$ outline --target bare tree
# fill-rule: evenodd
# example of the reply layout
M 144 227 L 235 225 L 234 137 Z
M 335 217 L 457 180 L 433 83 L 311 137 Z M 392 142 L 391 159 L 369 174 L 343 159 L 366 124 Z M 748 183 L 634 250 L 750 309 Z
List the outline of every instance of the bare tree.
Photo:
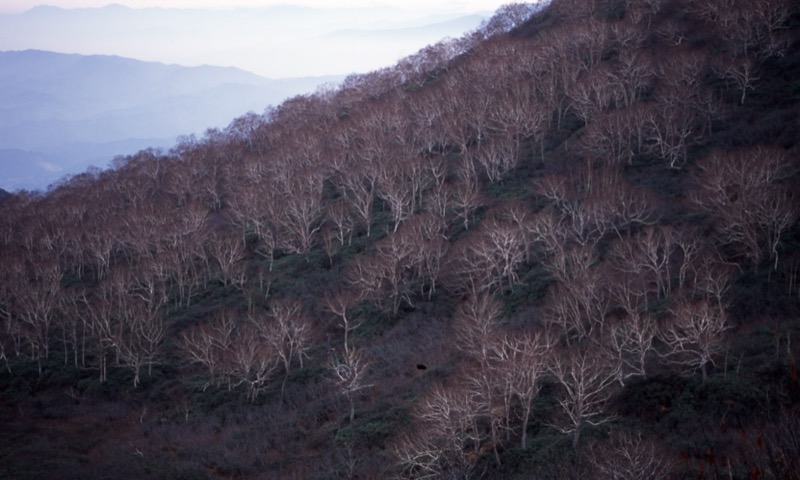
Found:
M 416 251 L 411 253 L 412 259 L 410 265 L 416 269 L 418 277 L 422 280 L 420 286 L 422 295 L 426 294 L 423 289 L 428 288 L 427 297 L 430 300 L 435 292 L 442 267 L 443 260 L 449 248 L 449 244 L 446 238 L 446 224 L 444 218 L 432 213 L 422 212 L 409 219 L 405 227 L 405 233 L 406 239 L 417 247 Z
M 525 449 L 527 445 L 527 428 L 533 407 L 533 403 L 539 392 L 546 374 L 549 358 L 553 345 L 553 341 L 547 333 L 527 333 L 520 334 L 513 332 L 502 336 L 498 341 L 493 355 L 498 363 L 498 368 L 509 393 L 517 399 L 521 412 L 519 416 L 520 424 L 520 448 Z
M 706 301 L 694 302 L 683 300 L 671 309 L 672 316 L 660 330 L 659 337 L 665 348 L 664 355 L 672 361 L 691 369 L 700 369 L 703 383 L 708 379 L 708 365 L 714 365 L 714 359 L 724 346 L 724 333 L 730 326 L 726 312 L 717 306 Z
M 736 278 L 737 269 L 735 265 L 721 261 L 718 256 L 717 252 L 708 252 L 707 256 L 702 257 L 696 262 L 694 275 L 693 294 L 700 294 L 716 302 L 718 309 L 723 311 L 728 307 L 728 302 L 725 298 L 728 292 Z
M 509 32 L 520 26 L 541 8 L 536 3 L 510 3 L 500 7 L 490 19 L 484 22 L 480 28 L 486 36 L 491 36 Z
M 579 141 L 579 147 L 586 155 L 594 157 L 613 165 L 624 163 L 630 163 L 635 154 L 634 137 L 635 119 L 629 109 L 613 110 L 594 121 L 589 123 Z
M 417 255 L 418 249 L 413 229 L 409 228 L 404 228 L 399 231 L 391 233 L 385 238 L 378 242 L 374 254 L 376 271 L 383 286 L 388 289 L 388 295 L 391 303 L 390 310 L 393 314 L 397 314 L 402 303 L 405 302 L 411 305 L 412 283 L 419 273 L 419 266 L 415 263 L 422 259 Z
M 273 301 L 270 306 L 272 322 L 261 327 L 267 330 L 263 335 L 272 342 L 275 353 L 283 365 L 285 374 L 281 389 L 283 394 L 291 367 L 295 357 L 303 369 L 303 360 L 311 346 L 312 329 L 310 320 L 301 310 L 300 306 L 295 302 L 285 299 Z
M 528 257 L 528 246 L 527 225 L 521 225 L 508 216 L 508 209 L 500 209 L 489 214 L 479 227 L 459 242 L 451 249 L 450 264 L 452 275 L 450 280 L 457 289 L 466 289 L 474 293 L 493 290 L 503 285 L 512 286 L 519 282 L 516 270 Z
M 331 357 L 329 364 L 329 368 L 333 375 L 333 380 L 342 395 L 346 396 L 349 406 L 349 420 L 351 424 L 355 417 L 355 403 L 356 397 L 361 391 L 371 387 L 372 385 L 366 383 L 366 377 L 371 362 L 366 355 L 360 349 L 354 348 L 340 357 L 335 355 Z
M 448 196 L 457 219 L 460 219 L 464 229 L 469 229 L 471 217 L 474 211 L 484 204 L 485 200 L 479 184 L 477 180 L 473 175 L 463 174 L 455 181 L 449 189 L 450 195 Z
M 581 247 L 568 250 L 560 254 L 553 255 L 544 262 L 545 266 L 559 282 L 547 294 L 544 322 L 555 326 L 563 332 L 568 343 L 595 337 L 595 333 L 603 334 L 606 317 L 614 304 L 612 300 L 612 285 L 609 266 L 604 263 L 599 263 L 597 254 L 593 248 Z
M 596 471 L 598 480 L 636 480 L 640 479 L 665 480 L 670 477 L 670 467 L 669 458 L 663 453 L 664 447 L 653 440 L 643 438 L 641 432 L 629 432 L 624 431 L 614 433 L 610 439 L 601 445 L 597 445 L 589 451 L 589 460 Z
M 695 188 L 691 195 L 692 202 L 700 209 L 712 213 L 717 220 L 716 228 L 722 242 L 737 249 L 748 259 L 757 264 L 762 260 L 764 251 L 768 251 L 769 258 L 774 260 L 774 267 L 778 266 L 778 249 L 782 235 L 800 214 L 797 204 L 789 188 L 782 180 L 791 163 L 782 148 L 756 147 L 732 152 L 716 151 L 699 163 L 695 178 Z
M 474 402 L 468 389 L 457 387 L 448 388 L 437 386 L 420 403 L 415 410 L 414 415 L 416 429 L 404 437 L 394 449 L 402 472 L 406 478 L 423 479 L 447 478 L 458 479 L 467 479 L 471 477 L 480 449 L 483 437 L 477 426 L 477 419 Z
M 358 292 L 348 289 L 340 289 L 325 295 L 324 303 L 327 309 L 339 317 L 339 323 L 343 330 L 344 336 L 344 350 L 346 355 L 350 352 L 349 343 L 349 336 L 351 332 L 359 327 L 363 322 L 363 318 L 352 318 L 351 309 L 362 299 Z
M 335 202 L 329 203 L 326 209 L 326 217 L 333 226 L 332 231 L 333 238 L 337 241 L 340 247 L 350 244 L 352 237 L 352 232 L 355 227 L 355 222 L 352 216 L 352 212 L 346 202 L 340 200 Z
M 678 168 L 682 167 L 686 159 L 687 148 L 693 143 L 696 135 L 696 120 L 691 110 L 687 110 L 685 105 L 670 98 L 663 98 L 659 106 L 651 111 L 651 115 L 646 121 L 646 132 L 647 150 L 665 160 L 671 168 Z
M 359 158 L 358 161 L 353 161 L 348 163 L 345 171 L 341 171 L 339 176 L 342 183 L 342 188 L 344 192 L 344 196 L 350 203 L 366 229 L 366 235 L 370 237 L 373 211 L 373 206 L 380 174 L 380 170 L 377 163 L 368 158 Z
M 786 407 L 782 407 L 777 415 L 765 422 L 756 422 L 741 429 L 739 442 L 740 446 L 737 453 L 734 465 L 739 463 L 756 478 L 779 478 L 789 480 L 797 480 L 800 476 L 800 455 L 797 448 L 800 443 L 800 420 L 797 414 Z
M 623 102 L 626 91 L 623 86 L 618 84 L 618 80 L 608 66 L 597 66 L 589 70 L 575 82 L 567 86 L 567 93 L 569 100 L 570 109 L 587 124 L 592 122 L 602 114 L 618 104 Z
M 256 242 L 253 249 L 255 253 L 267 259 L 271 270 L 273 265 L 274 253 L 277 247 L 276 222 L 274 204 L 280 203 L 273 188 L 266 187 L 270 183 L 266 172 L 259 171 L 251 173 L 237 183 L 228 204 L 234 224 L 239 228 L 243 237 L 253 236 Z
M 589 71 L 601 63 L 603 54 L 610 42 L 609 33 L 604 22 L 592 15 L 570 24 L 569 32 L 566 36 L 568 59 L 567 63 L 577 69 L 579 73 Z M 586 3 L 598 5 L 596 1 L 576 3 Z M 575 5 L 577 10 L 581 10 L 580 6 Z
M 756 89 L 754 85 L 760 78 L 757 63 L 752 57 L 743 57 L 723 58 L 715 68 L 719 76 L 734 83 L 734 84 L 741 92 L 740 105 L 744 105 L 747 91 Z
M 671 280 L 673 273 L 674 254 L 678 247 L 674 239 L 674 235 L 670 227 L 658 226 L 647 226 L 634 237 L 620 240 L 614 244 L 611 256 L 617 268 L 628 274 L 634 275 L 648 290 L 647 294 L 654 293 L 659 298 L 666 298 L 671 292 Z M 649 305 L 645 297 L 645 308 Z
M 205 388 L 213 382 L 218 384 L 223 381 L 229 381 L 226 377 L 228 373 L 226 364 L 230 359 L 230 352 L 233 348 L 234 334 L 236 327 L 236 315 L 230 311 L 225 311 L 212 321 L 201 325 L 189 328 L 181 333 L 181 340 L 179 344 L 181 350 L 190 362 L 201 365 L 207 372 L 210 379 Z
M 612 420 L 613 416 L 605 412 L 605 407 L 615 391 L 614 386 L 618 378 L 618 364 L 612 362 L 600 349 L 585 346 L 577 348 L 567 349 L 557 353 L 552 357 L 549 370 L 560 390 L 557 399 L 562 418 L 551 425 L 563 432 L 571 435 L 573 447 L 578 448 L 581 431 L 587 425 L 595 426 Z
M 653 58 L 642 49 L 623 49 L 618 56 L 616 68 L 610 76 L 610 80 L 615 86 L 619 94 L 618 98 L 621 106 L 628 107 L 638 101 L 644 93 L 652 87 L 656 77 L 656 69 Z
M 138 385 L 141 366 L 147 365 L 149 376 L 156 357 L 161 351 L 166 335 L 166 329 L 163 309 L 167 302 L 166 285 L 163 277 L 153 275 L 152 271 L 140 269 L 128 273 L 132 277 L 125 278 L 126 274 L 116 277 L 115 292 L 117 301 L 115 315 L 115 328 L 106 332 L 116 351 L 118 359 L 134 371 L 134 386 Z M 127 282 L 121 285 L 121 281 Z
M 467 156 L 482 167 L 488 178 L 491 182 L 496 182 L 500 181 L 503 175 L 516 166 L 518 158 L 519 140 L 512 137 L 507 137 L 493 136 L 484 141 L 476 148 L 469 151 Z
M 214 231 L 205 236 L 206 240 L 205 245 L 209 252 L 209 257 L 213 259 L 220 274 L 220 279 L 223 285 L 232 285 L 238 288 L 242 287 L 246 281 L 246 265 L 244 261 L 246 254 L 246 246 L 244 238 L 240 235 L 234 232 L 227 233 L 219 231 Z
M 286 172 L 278 178 L 276 185 L 279 195 L 273 208 L 277 209 L 276 220 L 283 233 L 279 238 L 283 239 L 281 246 L 291 253 L 305 253 L 311 248 L 314 236 L 320 228 L 323 214 L 322 197 L 323 178 L 320 170 L 313 165 L 307 169 L 300 170 L 293 166 L 294 171 Z
M 58 314 L 63 307 L 65 298 L 61 284 L 64 273 L 56 260 L 32 257 L 9 259 L 5 266 L 6 295 L 4 299 L 7 320 L 21 343 L 26 343 L 29 357 L 37 362 L 40 375 L 42 372 L 42 360 L 49 358 L 50 344 Z
M 459 338 L 459 348 L 469 355 L 474 362 L 462 374 L 464 388 L 468 391 L 474 413 L 488 421 L 491 443 L 497 463 L 500 463 L 497 446 L 500 442 L 500 430 L 508 427 L 510 415 L 510 388 L 503 384 L 502 372 L 499 367 L 497 341 L 498 329 L 501 313 L 499 303 L 486 292 L 472 297 L 458 307 L 455 317 Z
M 402 160 L 395 158 L 382 167 L 377 195 L 388 203 L 393 221 L 393 232 L 396 232 L 401 223 L 407 219 L 414 211 L 417 197 L 423 186 L 421 158 L 413 157 Z
M 624 386 L 625 380 L 633 376 L 647 377 L 646 362 L 649 353 L 655 350 L 653 342 L 658 332 L 655 321 L 650 315 L 638 313 L 627 317 L 611 327 L 610 337 L 608 346 L 620 363 L 620 383 Z
M 227 353 L 229 359 L 227 363 L 228 374 L 233 380 L 232 386 L 244 385 L 248 387 L 251 401 L 255 401 L 259 392 L 270 379 L 278 367 L 278 355 L 274 348 L 275 342 L 269 337 L 274 333 L 269 330 L 264 330 L 260 324 L 251 320 L 238 325 L 233 340 Z

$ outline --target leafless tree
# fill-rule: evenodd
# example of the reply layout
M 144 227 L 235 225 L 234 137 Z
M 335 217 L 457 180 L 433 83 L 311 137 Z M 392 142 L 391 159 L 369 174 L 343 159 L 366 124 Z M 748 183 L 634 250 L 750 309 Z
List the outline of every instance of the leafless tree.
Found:
M 359 292 L 349 289 L 340 289 L 325 295 L 325 307 L 331 312 L 339 317 L 339 323 L 343 330 L 344 336 L 344 350 L 346 355 L 350 352 L 349 341 L 349 336 L 351 332 L 359 327 L 363 322 L 363 318 L 353 318 L 351 310 L 361 299 Z
M 740 105 L 744 105 L 746 99 L 747 91 L 756 89 L 754 84 L 761 78 L 756 61 L 751 57 L 740 57 L 725 58 L 719 62 L 721 63 L 715 66 L 715 70 L 719 76 L 732 82 L 741 92 Z
M 633 122 L 638 119 L 633 118 L 629 109 L 615 110 L 588 124 L 585 131 L 579 141 L 579 147 L 581 151 L 588 155 L 613 165 L 631 162 L 635 154 L 634 135 L 635 126 Z
M 518 157 L 519 140 L 509 137 L 492 136 L 483 142 L 476 148 L 468 152 L 468 157 L 481 166 L 491 182 L 496 182 L 500 181 L 503 175 L 515 167 L 517 163 Z
M 223 285 L 232 285 L 238 288 L 242 287 L 246 281 L 246 266 L 245 262 L 246 252 L 246 247 L 244 238 L 240 235 L 234 232 L 213 231 L 207 235 L 205 244 L 211 258 L 220 273 L 220 279 Z
M 625 91 L 620 84 L 609 66 L 596 66 L 589 70 L 575 82 L 567 86 L 567 93 L 569 100 L 570 109 L 576 113 L 586 124 L 590 123 L 596 119 L 603 113 L 608 111 L 618 103 L 623 103 Z
M 470 222 L 473 212 L 485 203 L 485 199 L 478 182 L 474 175 L 469 175 L 465 173 L 459 176 L 449 189 L 449 198 L 457 219 L 460 219 L 464 229 L 470 228 Z
M 236 327 L 236 315 L 230 311 L 224 311 L 217 318 L 208 323 L 190 328 L 181 333 L 181 340 L 179 344 L 181 350 L 190 362 L 201 365 L 207 372 L 210 379 L 206 387 L 212 383 L 219 383 L 227 380 L 226 362 L 230 361 L 230 352 L 233 348 L 234 334 Z
M 764 250 L 769 252 L 769 258 L 774 260 L 774 267 L 778 266 L 778 250 L 782 235 L 800 214 L 797 204 L 789 188 L 782 180 L 791 163 L 782 148 L 756 147 L 732 152 L 716 151 L 700 162 L 696 174 L 696 186 L 690 197 L 700 210 L 711 212 L 717 220 L 716 227 L 721 241 L 741 251 L 746 258 L 757 264 L 762 260 Z
M 634 275 L 648 290 L 647 294 L 654 293 L 659 298 L 665 298 L 671 293 L 671 279 L 673 275 L 673 265 L 676 251 L 678 247 L 674 239 L 674 235 L 671 228 L 660 226 L 647 226 L 635 236 L 629 239 L 623 239 L 615 243 L 612 252 L 612 257 L 617 268 L 628 274 Z
M 419 193 L 423 187 L 424 181 L 422 177 L 423 173 L 421 160 L 417 157 L 402 159 L 393 159 L 381 168 L 381 176 L 379 181 L 378 196 L 388 203 L 393 223 L 392 231 L 396 232 L 401 223 L 413 213 Z
M 332 356 L 329 363 L 329 368 L 333 376 L 333 380 L 342 395 L 346 396 L 349 406 L 349 420 L 351 424 L 355 417 L 355 403 L 356 397 L 363 390 L 370 388 L 372 385 L 366 383 L 366 377 L 371 362 L 361 349 L 354 348 L 340 357 L 337 355 Z
M 42 372 L 42 360 L 49 358 L 50 344 L 57 316 L 64 306 L 65 297 L 61 284 L 64 273 L 57 261 L 38 256 L 7 259 L 4 273 L 7 286 L 3 309 L 8 323 L 20 343 L 27 344 L 28 355 L 38 363 L 40 375 Z
M 404 235 L 409 242 L 416 245 L 416 251 L 412 253 L 411 266 L 417 270 L 417 275 L 421 280 L 421 294 L 425 295 L 424 290 L 427 286 L 427 298 L 430 300 L 435 292 L 442 268 L 443 260 L 449 248 L 449 243 L 446 238 L 446 224 L 444 218 L 432 213 L 422 212 L 409 219 L 405 227 Z
M 571 435 L 573 447 L 578 448 L 581 431 L 586 425 L 600 425 L 614 418 L 604 410 L 615 391 L 614 386 L 618 378 L 618 364 L 612 361 L 599 349 L 586 346 L 564 350 L 553 355 L 549 370 L 560 390 L 557 399 L 562 419 L 551 424 L 563 433 Z
M 664 452 L 664 447 L 653 440 L 643 438 L 641 432 L 631 432 L 623 431 L 612 434 L 612 438 L 602 444 L 596 446 L 588 452 L 589 459 L 596 472 L 595 478 L 599 480 L 636 480 L 640 479 L 665 480 L 670 477 L 670 464 L 668 456 Z
M 370 237 L 374 201 L 380 174 L 379 164 L 368 158 L 359 158 L 346 165 L 346 171 L 342 171 L 339 175 L 345 197 L 351 205 L 366 229 L 366 235 Z
M 552 255 L 544 261 L 544 265 L 550 271 L 557 281 L 548 294 L 545 300 L 546 304 L 544 322 L 562 331 L 568 344 L 590 338 L 596 338 L 596 334 L 602 334 L 605 329 L 605 322 L 609 312 L 614 305 L 612 291 L 611 270 L 607 264 L 598 262 L 597 253 L 591 247 L 580 247 L 567 250 L 560 254 Z
M 322 189 L 323 179 L 320 170 L 312 166 L 307 169 L 286 172 L 280 176 L 276 184 L 279 194 L 275 199 L 276 203 L 274 206 L 278 211 L 275 219 L 283 234 L 279 236 L 283 241 L 279 244 L 290 253 L 305 253 L 311 248 L 314 236 L 320 228 L 323 214 L 322 199 Z
M 490 36 L 509 32 L 521 25 L 537 12 L 540 7 L 534 3 L 510 3 L 500 7 L 490 19 L 486 21 L 480 28 L 486 36 Z
M 665 160 L 671 168 L 678 168 L 682 167 L 686 159 L 687 148 L 694 142 L 696 134 L 696 119 L 692 111 L 686 109 L 686 105 L 676 101 L 672 98 L 667 97 L 662 99 L 658 107 L 652 110 L 651 114 L 646 123 L 646 134 L 647 150 Z
M 653 342 L 658 334 L 658 327 L 652 315 L 645 311 L 641 311 L 642 305 L 635 301 L 627 305 L 622 305 L 626 315 L 612 324 L 605 345 L 619 363 L 619 382 L 624 386 L 625 380 L 631 377 L 647 377 L 647 359 L 651 352 L 655 352 L 655 346 Z
M 248 387 L 251 401 L 255 401 L 259 392 L 272 377 L 279 365 L 279 357 L 274 348 L 275 343 L 270 337 L 275 332 L 263 329 L 259 322 L 247 321 L 237 326 L 233 341 L 228 352 L 228 374 L 232 380 L 232 386 L 244 385 Z
M 503 384 L 503 373 L 500 368 L 497 341 L 499 333 L 498 328 L 501 315 L 499 303 L 488 294 L 482 293 L 472 297 L 458 307 L 455 317 L 459 338 L 459 348 L 469 355 L 474 363 L 461 374 L 463 386 L 469 394 L 474 415 L 478 415 L 489 422 L 490 440 L 496 461 L 500 463 L 497 447 L 500 441 L 501 429 L 509 427 L 511 390 L 508 384 Z
M 796 413 L 786 408 L 782 408 L 780 412 L 773 418 L 765 422 L 756 422 L 741 429 L 739 441 L 740 445 L 739 450 L 735 456 L 734 465 L 740 464 L 756 478 L 779 478 L 789 480 L 797 480 L 800 476 L 800 454 L 798 454 L 798 445 L 800 445 L 800 422 Z
M 311 322 L 301 309 L 299 303 L 285 299 L 272 301 L 270 307 L 270 322 L 261 327 L 266 329 L 264 336 L 271 340 L 275 353 L 283 365 L 285 373 L 282 389 L 283 393 L 290 372 L 291 366 L 295 358 L 303 369 L 303 360 L 311 346 L 312 329 Z
M 729 303 L 726 299 L 726 296 L 736 278 L 737 269 L 734 264 L 727 263 L 721 260 L 716 252 L 711 251 L 705 256 L 698 259 L 695 265 L 693 293 L 702 295 L 714 301 L 719 309 L 723 311 L 728 307 Z
M 497 362 L 502 381 L 508 392 L 517 399 L 521 412 L 519 416 L 520 426 L 520 448 L 525 449 L 527 445 L 527 428 L 533 407 L 533 403 L 539 392 L 546 374 L 549 357 L 553 348 L 553 339 L 546 333 L 540 332 L 519 334 L 515 331 L 501 336 L 497 341 L 493 355 L 493 360 Z
M 412 228 L 408 228 L 404 228 L 399 231 L 390 233 L 387 237 L 379 241 L 376 245 L 375 252 L 371 255 L 374 259 L 375 271 L 382 288 L 386 288 L 389 297 L 391 314 L 396 314 L 403 303 L 412 304 L 412 292 L 413 282 L 421 272 L 417 263 L 422 258 L 417 255 L 418 251 L 417 239 Z
M 456 387 L 447 388 L 437 385 L 427 397 L 422 400 L 414 412 L 414 418 L 417 428 L 405 436 L 394 449 L 402 472 L 406 478 L 425 479 L 451 478 L 456 479 L 469 479 L 474 469 L 474 464 L 479 454 L 483 436 L 477 427 L 477 419 L 474 402 L 468 389 Z
M 660 330 L 659 337 L 665 348 L 664 355 L 676 363 L 691 369 L 699 369 L 704 383 L 708 377 L 708 365 L 714 365 L 714 359 L 724 346 L 724 332 L 731 327 L 725 311 L 707 301 L 693 302 L 683 300 L 671 309 L 672 316 Z
M 508 215 L 508 208 L 502 208 L 490 213 L 477 229 L 454 246 L 450 251 L 451 282 L 459 289 L 465 288 L 474 293 L 493 290 L 504 285 L 511 287 L 520 281 L 515 270 L 529 257 L 527 249 L 530 244 L 527 233 L 527 225 L 521 225 Z
M 350 209 L 346 202 L 342 201 L 337 201 L 329 204 L 326 208 L 326 217 L 333 226 L 331 233 L 336 242 L 342 247 L 351 242 L 353 229 L 355 228 L 355 222 Z

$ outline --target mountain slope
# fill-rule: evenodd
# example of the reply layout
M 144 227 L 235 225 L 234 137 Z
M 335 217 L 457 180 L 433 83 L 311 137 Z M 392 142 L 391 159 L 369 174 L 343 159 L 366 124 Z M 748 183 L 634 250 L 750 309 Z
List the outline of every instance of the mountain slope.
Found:
M 185 138 L 167 152 L 148 150 L 116 159 L 112 169 L 75 175 L 41 195 L 18 194 L 0 203 L 0 313 L 1 393 L 0 474 L 14 478 L 346 478 L 582 479 L 797 478 L 800 390 L 798 367 L 800 240 L 798 81 L 800 15 L 794 2 L 740 0 L 637 2 L 555 0 L 542 10 L 518 5 L 504 8 L 478 32 L 435 44 L 383 70 L 349 77 L 338 87 L 292 98 L 264 115 L 248 114 L 200 138 Z

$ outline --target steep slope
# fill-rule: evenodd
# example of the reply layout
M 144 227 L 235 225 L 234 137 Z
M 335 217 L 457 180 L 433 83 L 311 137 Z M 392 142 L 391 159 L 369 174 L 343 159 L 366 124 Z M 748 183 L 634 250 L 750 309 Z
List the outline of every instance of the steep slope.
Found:
M 690 1 L 615 2 L 555 0 L 544 8 L 507 6 L 474 34 L 430 46 L 390 68 L 346 79 L 340 87 L 293 98 L 263 115 L 246 115 L 199 139 L 185 139 L 167 153 L 148 150 L 116 161 L 113 170 L 72 176 L 43 195 L 19 194 L 2 203 L 0 310 L 4 359 L 0 472 L 10 477 L 263 478 L 611 478 L 796 478 L 800 393 L 797 370 L 800 294 L 800 206 L 794 186 L 800 174 L 799 12 L 792 2 Z

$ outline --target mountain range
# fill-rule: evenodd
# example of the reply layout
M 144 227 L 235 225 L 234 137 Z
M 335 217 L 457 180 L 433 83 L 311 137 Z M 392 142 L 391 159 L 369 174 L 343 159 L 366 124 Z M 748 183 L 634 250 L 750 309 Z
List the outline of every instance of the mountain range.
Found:
M 285 78 L 314 76 L 322 74 L 345 75 L 355 72 L 361 73 L 382 67 L 444 37 L 458 37 L 465 31 L 477 28 L 492 12 L 441 9 L 441 13 L 383 6 L 340 8 L 316 8 L 282 5 L 259 8 L 234 7 L 221 9 L 131 8 L 118 5 L 111 5 L 101 8 L 65 9 L 45 6 L 37 7 L 20 14 L 0 14 L 0 50 L 35 49 L 84 54 L 107 54 L 171 64 L 235 66 L 269 78 Z
M 115 155 L 132 153 L 141 148 L 172 146 L 178 136 L 200 133 L 209 128 L 223 127 L 234 117 L 248 111 L 262 112 L 265 108 L 293 95 L 312 91 L 320 84 L 335 81 L 341 77 L 318 77 L 272 80 L 232 67 L 187 67 L 142 61 L 114 56 L 64 54 L 34 50 L 0 52 L 0 187 L 9 190 L 43 188 L 66 173 L 76 173 L 91 165 L 104 168 Z

